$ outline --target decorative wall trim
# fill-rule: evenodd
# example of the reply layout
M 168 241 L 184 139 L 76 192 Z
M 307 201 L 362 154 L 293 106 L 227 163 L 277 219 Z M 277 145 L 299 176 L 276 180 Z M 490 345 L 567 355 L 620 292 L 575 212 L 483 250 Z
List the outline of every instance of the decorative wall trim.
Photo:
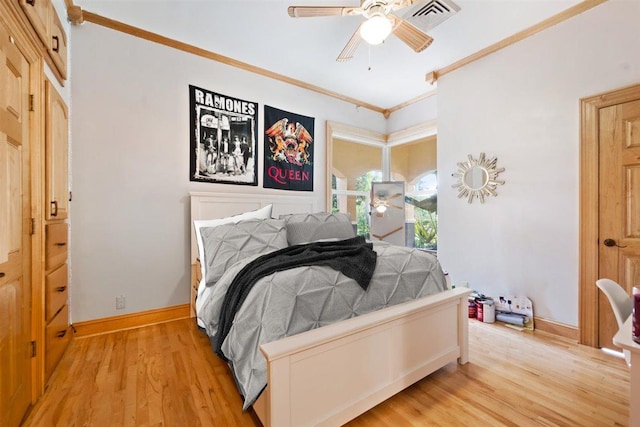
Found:
M 384 109 L 368 103 L 295 79 L 219 54 L 145 30 L 90 12 L 86 10 L 82 10 L 82 16 L 85 21 L 99 25 L 156 43 L 219 62 L 254 73 L 305 89 L 346 102 L 384 114 Z
M 84 10 L 74 4 L 72 0 L 65 0 L 69 20 L 74 24 L 80 24 L 86 21 L 186 52 L 232 66 L 296 86 L 378 112 L 388 119 L 392 113 L 437 94 L 437 90 L 435 89 L 390 108 L 386 109 L 295 79 L 225 56 L 136 27 Z M 586 0 L 565 10 L 543 21 L 462 59 L 439 70 L 434 70 L 426 74 L 425 80 L 431 84 L 435 83 L 439 77 L 454 71 L 466 65 L 522 40 L 579 14 L 607 1 L 608 0 Z
M 383 115 L 387 118 L 394 112 L 413 104 L 421 101 L 430 97 L 437 95 L 437 89 L 433 89 L 421 95 L 399 104 L 389 109 L 384 110 Z
M 333 121 L 327 121 L 327 126 L 331 131 L 333 137 L 356 142 L 363 143 L 372 143 L 370 142 L 385 144 L 388 136 L 382 133 L 345 124 Z
M 80 322 L 73 324 L 75 331 L 74 337 L 76 338 L 97 335 L 161 323 L 177 320 L 190 317 L 190 304 L 184 304 L 175 306 L 134 313 Z
M 413 141 L 431 136 L 437 135 L 437 124 L 436 120 L 430 120 L 411 127 L 390 133 L 386 137 L 388 146 L 393 146 L 402 144 L 411 141 Z
M 538 317 L 534 317 L 535 331 L 539 331 L 563 337 L 571 340 L 577 343 L 578 339 L 578 328 L 568 325 L 554 321 Z
M 426 74 L 425 80 L 432 84 L 440 78 L 440 77 L 456 70 L 518 42 L 582 13 L 607 1 L 608 0 L 585 0 L 530 27 L 500 41 L 439 70 L 435 70 Z

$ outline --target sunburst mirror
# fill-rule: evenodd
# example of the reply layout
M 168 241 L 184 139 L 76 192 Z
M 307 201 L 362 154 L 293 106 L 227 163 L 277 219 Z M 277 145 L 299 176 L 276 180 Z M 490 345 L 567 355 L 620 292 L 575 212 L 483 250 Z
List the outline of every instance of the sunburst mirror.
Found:
M 451 187 L 458 189 L 458 198 L 466 197 L 469 204 L 475 199 L 479 199 L 481 203 L 485 203 L 485 197 L 492 195 L 497 196 L 496 189 L 498 185 L 503 185 L 506 181 L 497 179 L 499 174 L 506 169 L 497 167 L 497 157 L 487 159 L 484 152 L 481 152 L 478 159 L 474 159 L 472 155 L 468 155 L 468 161 L 457 163 L 458 167 L 458 171 L 451 176 L 458 177 L 458 182 Z

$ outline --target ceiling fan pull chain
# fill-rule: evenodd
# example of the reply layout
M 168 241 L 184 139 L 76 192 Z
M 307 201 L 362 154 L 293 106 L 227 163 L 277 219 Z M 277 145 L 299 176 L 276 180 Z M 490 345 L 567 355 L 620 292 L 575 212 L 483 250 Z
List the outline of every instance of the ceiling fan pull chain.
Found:
M 367 45 L 368 51 L 368 71 L 370 71 L 372 70 L 371 63 L 371 45 Z

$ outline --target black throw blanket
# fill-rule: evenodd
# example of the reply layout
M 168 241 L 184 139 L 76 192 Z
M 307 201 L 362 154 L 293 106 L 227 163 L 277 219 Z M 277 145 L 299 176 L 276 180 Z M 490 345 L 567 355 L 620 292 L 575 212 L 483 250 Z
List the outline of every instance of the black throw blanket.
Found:
M 357 281 L 360 286 L 366 291 L 376 266 L 377 256 L 371 243 L 367 243 L 361 235 L 350 239 L 328 242 L 316 242 L 291 246 L 261 256 L 246 265 L 235 277 L 231 283 L 223 301 L 219 321 L 217 334 L 213 340 L 214 349 L 217 354 L 226 361 L 221 349 L 222 344 L 229 333 L 235 315 L 258 280 L 276 272 L 303 266 L 318 265 L 328 266 Z

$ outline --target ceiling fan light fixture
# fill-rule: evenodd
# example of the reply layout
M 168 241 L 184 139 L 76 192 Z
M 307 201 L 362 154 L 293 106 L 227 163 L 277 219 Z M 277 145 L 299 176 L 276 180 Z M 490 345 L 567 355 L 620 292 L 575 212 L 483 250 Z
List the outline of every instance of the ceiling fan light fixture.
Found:
M 387 211 L 387 206 L 383 204 L 376 206 L 376 211 L 381 214 L 382 214 Z
M 360 28 L 360 34 L 363 40 L 372 45 L 377 45 L 381 43 L 390 35 L 393 28 L 393 24 L 391 20 L 382 14 L 378 14 L 371 17 L 362 24 Z

